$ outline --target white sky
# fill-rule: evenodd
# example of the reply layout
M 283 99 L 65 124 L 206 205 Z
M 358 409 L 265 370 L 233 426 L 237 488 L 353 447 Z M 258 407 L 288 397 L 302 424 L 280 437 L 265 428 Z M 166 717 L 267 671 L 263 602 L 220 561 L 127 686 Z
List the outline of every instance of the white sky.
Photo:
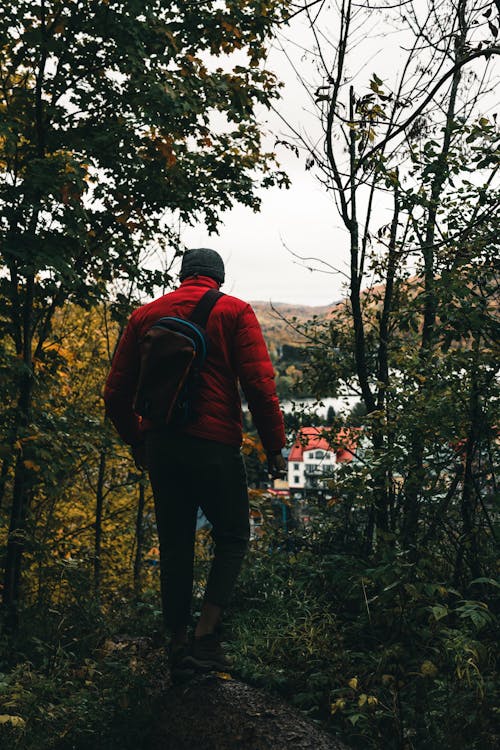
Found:
M 345 274 L 348 269 L 348 237 L 335 208 L 333 198 L 314 176 L 314 170 L 305 171 L 305 153 L 298 160 L 289 150 L 279 145 L 277 153 L 281 166 L 288 174 L 292 183 L 289 190 L 273 189 L 261 192 L 262 204 L 260 214 L 238 205 L 224 214 L 218 235 L 209 236 L 203 224 L 185 228 L 180 236 L 187 247 L 206 246 L 220 251 L 226 265 L 225 291 L 245 299 L 313 305 L 327 305 L 344 297 L 345 276 L 340 273 L 311 272 L 286 249 L 301 256 L 321 258 Z M 383 13 L 373 13 L 366 26 L 355 29 L 353 40 L 355 52 L 347 59 L 358 93 L 364 85 L 367 92 L 371 75 L 375 72 L 394 88 L 407 54 L 400 48 L 408 45 L 409 35 L 403 31 L 394 32 Z M 283 116 L 301 131 L 320 137 L 319 123 L 311 113 L 313 107 L 284 53 L 275 46 L 270 51 L 267 67 L 275 72 L 285 85 L 281 100 L 276 105 Z M 283 30 L 282 41 L 287 53 L 313 85 L 321 83 L 312 66 L 297 45 L 311 48 L 312 40 L 305 20 L 299 17 Z M 276 138 L 287 138 L 286 128 L 275 113 L 266 111 L 264 120 L 271 134 L 265 148 L 273 149 Z M 376 205 L 373 213 L 381 225 L 390 220 L 384 206 Z M 329 39 L 337 39 L 338 29 L 325 27 L 325 49 Z M 334 55 L 327 49 L 330 59 Z
M 281 166 L 291 179 L 291 187 L 287 190 L 279 188 L 261 191 L 261 210 L 258 214 L 240 205 L 225 213 L 218 234 L 210 236 L 202 224 L 183 229 L 182 240 L 187 247 L 206 246 L 218 250 L 226 263 L 225 291 L 245 299 L 312 305 L 326 305 L 339 301 L 343 296 L 349 260 L 348 235 L 336 211 L 333 198 L 315 177 L 314 170 L 305 171 L 306 153 L 298 158 L 288 149 L 278 145 L 277 154 Z M 320 125 L 312 113 L 313 107 L 303 86 L 298 80 L 287 57 L 291 58 L 313 87 L 321 83 L 310 59 L 305 58 L 301 48 L 312 49 L 313 40 L 306 20 L 300 15 L 283 29 L 279 42 L 270 50 L 267 66 L 285 84 L 276 107 L 287 120 L 300 130 L 319 139 L 321 135 Z M 379 75 L 395 73 L 401 56 L 398 39 L 391 37 L 381 40 L 367 40 L 358 35 L 359 53 L 352 58 L 354 65 L 367 64 L 366 71 L 352 70 L 357 79 L 362 76 L 368 81 L 374 69 Z M 270 133 L 265 147 L 273 151 L 276 138 L 287 139 L 290 135 L 277 113 L 264 111 L 264 121 Z M 343 273 L 310 271 L 306 263 L 301 263 L 292 253 L 305 257 L 320 258 Z M 377 14 L 378 21 L 365 27 L 375 34 L 384 28 L 381 14 Z M 327 38 L 336 39 L 339 30 L 323 27 Z M 335 13 L 329 17 L 333 22 L 337 17 Z M 287 53 L 279 49 L 280 42 Z
M 324 305 L 336 301 L 341 297 L 339 276 L 323 273 L 310 273 L 285 247 L 300 255 L 317 256 L 343 263 L 346 256 L 346 234 L 335 228 L 336 217 L 332 207 L 332 201 L 310 173 L 296 171 L 290 190 L 271 189 L 263 192 L 261 211 L 257 214 L 244 206 L 236 206 L 226 214 L 218 236 L 214 235 L 210 237 L 202 225 L 186 229 L 182 239 L 188 247 L 207 246 L 216 249 L 223 257 L 226 267 L 226 281 L 223 291 L 249 300 L 278 301 L 310 305 Z
M 290 189 L 273 188 L 259 192 L 262 201 L 260 213 L 254 213 L 251 209 L 238 205 L 224 214 L 218 235 L 209 236 L 203 224 L 185 228 L 181 236 L 187 247 L 205 246 L 215 248 L 222 256 L 226 265 L 226 280 L 224 291 L 245 299 L 313 305 L 325 305 L 337 301 L 343 296 L 341 289 L 343 278 L 339 274 L 311 272 L 288 251 L 304 256 L 320 257 L 346 271 L 347 251 L 347 235 L 336 214 L 332 196 L 328 195 L 311 171 L 305 171 L 305 153 L 298 159 L 292 152 L 282 146 L 278 146 L 277 153 L 280 165 L 291 179 Z M 294 123 L 307 123 L 308 128 L 319 127 L 304 110 L 308 103 L 305 93 L 283 53 L 276 48 L 271 50 L 267 65 L 285 84 L 281 100 L 275 105 Z M 265 123 L 270 132 L 265 148 L 273 150 L 276 138 L 287 138 L 286 128 L 276 114 L 265 111 Z M 299 39 L 304 43 L 306 39 L 302 24 L 296 22 L 285 33 Z

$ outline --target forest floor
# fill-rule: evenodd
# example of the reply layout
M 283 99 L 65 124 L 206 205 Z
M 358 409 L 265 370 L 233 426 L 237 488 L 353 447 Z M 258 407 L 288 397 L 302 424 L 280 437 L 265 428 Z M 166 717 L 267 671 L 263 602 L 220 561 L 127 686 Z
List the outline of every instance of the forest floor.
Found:
M 219 673 L 200 675 L 181 683 L 173 684 L 168 671 L 165 649 L 154 645 L 149 638 L 124 640 L 105 643 L 105 650 L 115 649 L 130 651 L 132 669 L 146 671 L 151 674 L 151 663 L 156 664 L 157 684 L 151 686 L 152 697 L 155 702 L 154 719 L 149 741 L 146 747 L 150 750 L 285 750 L 292 747 L 296 750 L 347 750 L 345 745 L 336 740 L 283 701 L 230 675 Z
M 199 676 L 185 685 L 173 686 L 163 694 L 159 702 L 159 711 L 150 746 L 150 750 L 231 750 L 235 749 L 260 750 L 345 750 L 345 747 L 301 716 L 296 710 L 270 695 L 232 678 L 222 678 L 216 675 Z
M 59 652 L 54 663 L 36 667 L 29 661 L 18 662 L 9 672 L 0 673 L 0 748 L 9 747 L 13 750 L 289 750 L 347 750 L 347 747 L 290 704 L 265 689 L 246 683 L 235 673 L 193 674 L 189 680 L 173 682 L 170 673 L 164 636 L 159 632 L 151 637 L 126 634 L 109 635 L 101 640 L 85 658 L 74 656 L 70 659 Z

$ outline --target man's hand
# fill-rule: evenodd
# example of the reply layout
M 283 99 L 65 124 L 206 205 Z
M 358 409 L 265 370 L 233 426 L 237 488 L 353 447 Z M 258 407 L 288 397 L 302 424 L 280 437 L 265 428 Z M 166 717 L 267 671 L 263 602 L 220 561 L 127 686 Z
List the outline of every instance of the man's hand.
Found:
M 281 453 L 275 454 L 268 454 L 268 473 L 271 475 L 272 479 L 285 478 L 287 469 L 287 462 Z
M 135 464 L 136 468 L 140 471 L 144 471 L 147 467 L 146 451 L 146 447 L 144 443 L 140 443 L 131 447 L 132 454 Z

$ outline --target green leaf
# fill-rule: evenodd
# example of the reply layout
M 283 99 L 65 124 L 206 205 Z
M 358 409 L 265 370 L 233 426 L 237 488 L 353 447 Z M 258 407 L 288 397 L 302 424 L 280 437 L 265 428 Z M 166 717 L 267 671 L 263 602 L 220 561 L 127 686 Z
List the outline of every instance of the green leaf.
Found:
M 438 605 L 434 605 L 430 608 L 435 621 L 438 621 L 449 615 L 448 608 L 444 605 Z
M 470 582 L 470 585 L 477 584 L 484 584 L 491 585 L 495 587 L 500 589 L 500 582 L 497 580 L 490 578 L 484 577 L 480 577 L 475 579 Z

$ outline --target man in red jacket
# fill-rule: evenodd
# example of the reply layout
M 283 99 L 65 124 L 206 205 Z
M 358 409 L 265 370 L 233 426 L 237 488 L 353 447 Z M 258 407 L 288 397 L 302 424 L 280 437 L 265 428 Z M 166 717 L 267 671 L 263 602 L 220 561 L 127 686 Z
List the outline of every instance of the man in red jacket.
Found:
M 160 549 L 162 604 L 165 623 L 172 635 L 170 654 L 172 668 L 227 669 L 230 665 L 217 636 L 217 626 L 235 584 L 249 540 L 249 512 L 246 476 L 240 449 L 242 438 L 241 404 L 238 383 L 242 388 L 267 455 L 269 472 L 274 478 L 284 471 L 286 464 L 281 452 L 285 444 L 284 426 L 275 387 L 273 369 L 258 321 L 250 305 L 230 295 L 221 296 L 211 311 L 206 328 L 208 351 L 193 405 L 193 418 L 183 427 L 158 429 L 136 415 L 133 406 L 139 375 L 142 339 L 152 325 L 165 315 L 187 319 L 208 289 L 218 289 L 224 280 L 224 264 L 219 254 L 207 248 L 197 248 L 185 252 L 180 273 L 180 287 L 133 312 L 118 346 L 104 393 L 107 413 L 124 441 L 130 444 L 137 466 L 148 468 L 153 490 Z M 193 579 L 194 542 L 198 507 L 202 509 L 212 526 L 214 556 L 206 587 L 201 614 L 192 641 L 188 642 Z

